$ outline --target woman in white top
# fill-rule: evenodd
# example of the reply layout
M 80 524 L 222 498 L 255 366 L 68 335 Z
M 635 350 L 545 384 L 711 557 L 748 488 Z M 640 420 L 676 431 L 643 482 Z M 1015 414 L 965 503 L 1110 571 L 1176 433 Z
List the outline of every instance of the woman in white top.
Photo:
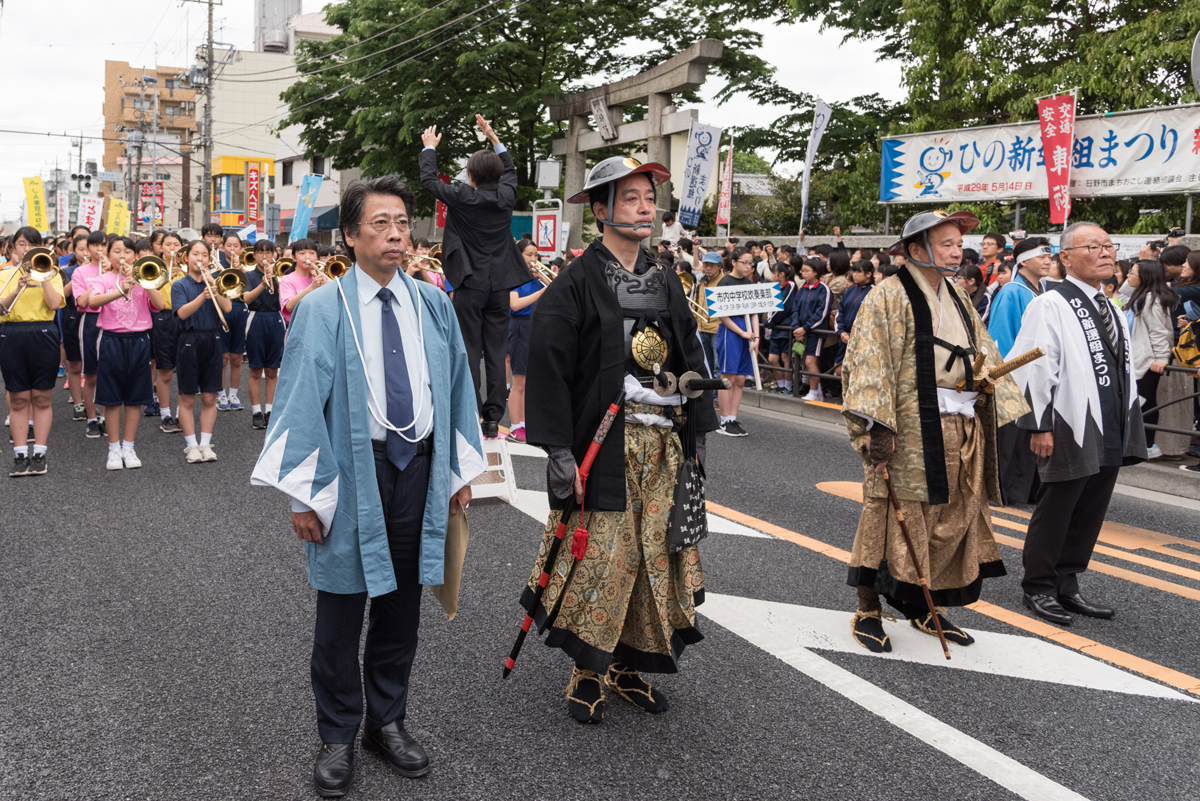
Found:
M 1134 288 L 1126 307 L 1133 320 L 1131 340 L 1133 367 L 1143 411 L 1157 407 L 1158 384 L 1170 358 L 1174 342 L 1174 332 L 1171 315 L 1179 296 L 1169 284 L 1163 267 L 1157 260 L 1140 259 L 1130 269 L 1126 283 Z M 1150 459 L 1158 458 L 1162 452 L 1155 443 L 1155 430 L 1147 428 L 1146 436 Z M 1157 425 L 1159 415 L 1157 410 L 1144 415 L 1144 424 Z

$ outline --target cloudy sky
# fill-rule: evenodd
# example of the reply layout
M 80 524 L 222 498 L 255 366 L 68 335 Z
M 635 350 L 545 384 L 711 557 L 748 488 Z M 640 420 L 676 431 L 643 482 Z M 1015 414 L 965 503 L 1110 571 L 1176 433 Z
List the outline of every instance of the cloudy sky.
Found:
M 0 82 L 8 91 L 9 100 L 0 114 L 0 128 L 41 134 L 0 133 L 0 220 L 17 220 L 24 196 L 21 178 L 36 175 L 48 176 L 55 164 L 72 169 L 79 157 L 69 138 L 44 136 L 48 132 L 100 136 L 102 128 L 104 60 L 126 61 L 135 66 L 189 67 L 207 26 L 205 5 L 175 0 L 55 0 L 7 0 L 0 9 Z M 761 53 L 779 68 L 781 82 L 794 90 L 818 93 L 827 101 L 840 101 L 873 91 L 896 101 L 902 97 L 898 62 L 876 62 L 872 47 L 858 42 L 840 46 L 838 33 L 820 34 L 817 23 L 802 23 L 769 29 Z M 252 48 L 254 0 L 226 0 L 215 10 L 215 39 L 246 49 Z M 776 110 L 736 99 L 720 107 L 710 101 L 718 86 L 708 86 L 700 119 L 714 125 L 767 124 L 778 115 Z M 103 142 L 84 140 L 83 159 L 101 162 Z M 304 13 L 320 10 L 327 0 L 304 0 Z

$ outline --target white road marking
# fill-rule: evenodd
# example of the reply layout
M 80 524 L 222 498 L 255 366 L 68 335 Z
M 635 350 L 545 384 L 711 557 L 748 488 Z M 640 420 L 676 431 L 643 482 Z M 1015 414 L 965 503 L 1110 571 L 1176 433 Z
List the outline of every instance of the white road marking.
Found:
M 1194 703 L 1200 700 L 1122 670 L 1081 653 L 1035 637 L 970 630 L 977 643 L 968 647 L 951 646 L 952 660 L 946 660 L 936 639 L 914 629 L 905 621 L 883 623 L 892 643 L 893 652 L 875 654 L 858 645 L 849 633 L 852 613 L 725 595 L 706 593 L 706 603 L 697 610 L 717 623 L 740 634 L 737 628 L 727 625 L 722 618 L 735 622 L 747 617 L 761 621 L 762 632 L 782 647 L 791 646 L 848 653 L 886 660 L 901 661 L 1097 690 Z
M 794 637 L 783 636 L 772 622 L 764 618 L 760 610 L 742 606 L 739 602 L 747 600 L 707 593 L 705 604 L 698 610 L 716 622 L 869 711 L 1016 794 L 1030 801 L 1086 801 L 1084 797 L 941 721 L 809 650 Z

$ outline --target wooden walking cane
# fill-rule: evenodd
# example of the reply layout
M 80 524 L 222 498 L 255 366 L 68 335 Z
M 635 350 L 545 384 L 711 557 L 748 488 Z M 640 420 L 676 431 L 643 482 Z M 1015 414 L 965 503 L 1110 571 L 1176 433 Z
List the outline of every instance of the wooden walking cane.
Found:
M 566 532 L 569 518 L 575 511 L 576 501 L 573 492 L 567 499 L 545 560 L 531 606 L 532 610 L 536 610 L 541 602 L 550 577 L 549 572 L 553 567 Z M 585 490 L 588 475 L 599 450 L 623 404 L 625 393 L 623 388 L 607 410 L 594 436 L 579 470 L 580 481 Z M 507 679 L 513 669 L 526 637 L 534 622 L 531 611 L 525 616 L 514 644 L 503 669 L 503 678 Z M 587 537 L 586 529 L 581 527 L 576 529 L 571 552 L 578 559 L 582 559 Z M 579 521 L 582 527 L 582 511 Z
M 908 531 L 903 513 L 893 489 L 886 465 L 883 465 L 881 472 L 887 486 L 890 502 L 894 510 L 906 545 L 926 601 L 946 658 L 950 660 L 951 656 L 930 591 L 929 584 L 924 576 Z

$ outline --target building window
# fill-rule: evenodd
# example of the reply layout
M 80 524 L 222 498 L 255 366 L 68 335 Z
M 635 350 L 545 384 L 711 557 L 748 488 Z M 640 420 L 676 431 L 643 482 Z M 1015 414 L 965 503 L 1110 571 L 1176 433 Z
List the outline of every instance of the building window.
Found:
M 319 156 L 313 156 L 311 162 L 311 174 L 320 175 L 324 176 L 326 173 L 326 161 L 325 157 Z
M 245 210 L 246 206 L 245 185 L 245 177 L 242 175 L 233 175 L 228 177 L 230 182 L 229 205 L 229 209 L 240 210 Z
M 165 87 L 169 90 L 177 89 L 178 88 L 182 88 L 182 81 L 178 79 L 170 78 L 164 80 Z
M 287 161 L 282 163 L 282 185 L 288 186 L 293 184 L 293 161 Z

